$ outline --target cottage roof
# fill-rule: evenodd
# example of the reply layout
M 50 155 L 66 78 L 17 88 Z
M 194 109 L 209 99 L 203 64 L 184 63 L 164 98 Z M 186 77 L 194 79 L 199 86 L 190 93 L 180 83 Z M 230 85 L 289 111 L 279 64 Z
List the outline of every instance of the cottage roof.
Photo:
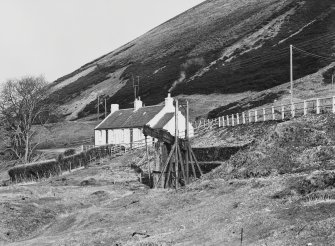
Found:
M 160 129 L 164 127 L 174 116 L 174 113 L 166 113 L 157 123 L 153 128 L 156 129 Z
M 99 125 L 95 128 L 96 130 L 109 129 L 135 128 L 142 127 L 148 123 L 154 117 L 164 108 L 164 105 L 156 105 L 154 106 L 142 107 L 135 111 L 133 108 L 127 109 L 119 110 L 111 114 Z

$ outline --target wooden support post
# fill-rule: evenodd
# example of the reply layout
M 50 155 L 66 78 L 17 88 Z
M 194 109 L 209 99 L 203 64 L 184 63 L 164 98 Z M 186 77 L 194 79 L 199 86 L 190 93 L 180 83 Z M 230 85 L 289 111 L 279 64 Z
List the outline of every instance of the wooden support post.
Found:
M 332 99 L 332 112 L 335 113 L 335 96 L 333 96 Z
M 203 173 L 198 162 L 194 153 L 191 147 L 190 146 L 189 144 L 188 146 L 189 150 L 192 156 L 194 161 L 196 164 L 196 166 L 198 167 L 201 177 L 203 174 Z
M 221 117 L 219 117 L 218 120 L 219 120 L 218 125 L 220 129 L 221 126 Z
M 187 180 L 184 165 L 185 167 L 184 163 L 185 164 L 183 160 L 181 151 L 179 145 L 177 145 L 177 149 L 178 155 L 179 160 L 182 172 L 181 172 L 183 176 L 183 180 L 185 185 L 187 184 Z
M 226 124 L 227 122 L 227 126 L 229 126 L 230 125 L 229 120 L 229 116 L 227 114 L 226 118 L 227 120 Z
M 232 126 L 236 125 L 235 124 L 234 119 L 234 114 L 232 114 Z
M 251 117 L 251 111 L 248 111 L 248 122 L 251 123 L 252 122 Z
M 187 150 L 185 151 L 188 153 L 186 153 L 189 157 L 189 159 L 191 166 L 194 178 L 197 178 L 195 168 L 194 166 L 195 162 L 193 160 L 192 154 L 191 154 L 189 146 L 187 146 Z
M 303 107 L 304 113 L 304 115 L 307 115 L 308 111 L 307 113 L 307 102 L 308 101 L 304 100 L 304 107 L 303 105 L 304 109 Z
M 316 100 L 316 113 L 319 114 L 320 114 L 320 100 L 318 97 Z
M 175 146 L 176 144 L 175 152 L 175 178 L 176 176 L 175 184 L 175 188 L 178 189 L 179 187 L 179 168 L 178 151 L 178 132 L 178 118 L 179 104 L 177 99 L 176 98 L 175 109 Z
M 242 123 L 245 124 L 246 124 L 245 112 L 243 112 L 242 115 Z
M 149 158 L 149 153 L 147 140 L 147 136 L 145 136 L 145 140 L 146 152 L 146 156 L 148 168 L 149 181 L 149 185 L 151 188 L 151 168 Z
M 236 115 L 237 125 L 241 124 L 240 123 L 239 114 L 237 113 Z
M 253 111 L 255 112 L 255 122 L 259 121 L 258 120 L 258 117 L 257 110 Z
M 185 138 L 188 144 L 189 136 L 189 128 L 188 124 L 189 120 L 189 103 L 190 102 L 186 101 L 186 131 Z M 186 172 L 185 183 L 186 184 L 190 183 L 189 182 L 189 164 L 188 155 L 185 155 Z
M 264 107 L 263 110 L 263 121 L 266 121 L 266 111 Z
M 286 119 L 285 118 L 285 107 L 286 106 L 282 105 L 281 110 L 282 116 L 282 120 Z
M 175 147 L 177 146 L 173 145 L 169 154 L 168 158 L 167 158 L 165 163 L 164 164 L 161 174 L 160 174 L 158 179 L 155 185 L 155 187 L 157 187 L 163 175 L 165 175 L 166 170 L 169 165 L 168 165 L 175 150 Z M 166 181 L 169 179 L 169 176 L 168 177 Z M 169 172 L 168 174 L 169 175 Z
M 222 118 L 222 126 L 225 127 L 225 119 L 223 115 Z
M 167 177 L 165 181 L 164 188 L 168 187 L 167 186 L 167 185 L 171 185 L 173 184 L 172 180 L 172 176 L 171 174 L 173 171 L 174 167 L 173 162 L 171 157 L 169 164 L 169 167 Z M 175 151 L 171 152 L 174 153 L 175 153 Z M 171 181 L 170 179 L 171 176 Z
M 276 119 L 275 114 L 275 109 L 273 105 L 272 108 L 272 120 L 275 120 Z
M 295 116 L 295 106 L 293 102 L 291 105 L 291 115 L 293 119 Z

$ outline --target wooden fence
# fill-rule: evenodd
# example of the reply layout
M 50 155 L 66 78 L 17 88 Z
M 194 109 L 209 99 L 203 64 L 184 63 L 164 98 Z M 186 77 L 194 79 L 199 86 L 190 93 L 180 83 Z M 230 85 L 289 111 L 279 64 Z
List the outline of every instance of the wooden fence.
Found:
M 236 126 L 236 125 L 275 120 L 288 120 L 292 118 L 297 117 L 303 116 L 309 114 L 335 113 L 335 96 L 332 97 L 320 98 L 305 100 L 300 102 L 296 102 L 292 104 L 275 106 L 270 107 L 266 108 L 259 108 L 252 110 L 247 111 L 229 115 L 222 116 L 217 118 L 205 120 L 201 120 L 194 123 L 195 135 L 206 132 L 214 127 L 219 127 Z

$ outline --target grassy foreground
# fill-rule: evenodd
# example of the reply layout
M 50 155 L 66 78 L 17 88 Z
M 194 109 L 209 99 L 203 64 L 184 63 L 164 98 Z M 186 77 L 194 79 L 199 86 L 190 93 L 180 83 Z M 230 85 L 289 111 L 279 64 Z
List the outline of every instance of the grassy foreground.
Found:
M 333 156 L 330 151 L 334 144 L 333 123 L 334 117 L 329 115 L 304 117 L 286 122 L 263 123 L 247 126 L 215 130 L 195 141 L 198 147 L 211 146 L 232 146 L 249 145 L 201 179 L 180 190 L 152 190 L 138 181 L 138 174 L 130 166 L 139 162 L 143 156 L 142 151 L 110 160 L 106 159 L 84 169 L 35 183 L 16 185 L 0 188 L 0 244 L 9 245 L 177 245 L 241 245 L 241 233 L 243 228 L 242 245 L 334 245 L 335 201 L 335 173 L 331 167 Z M 271 170 L 265 175 L 247 176 L 247 170 Z M 275 156 L 268 148 L 286 152 L 281 157 Z M 303 144 L 304 150 L 297 148 Z M 279 169 L 286 165 L 287 169 Z

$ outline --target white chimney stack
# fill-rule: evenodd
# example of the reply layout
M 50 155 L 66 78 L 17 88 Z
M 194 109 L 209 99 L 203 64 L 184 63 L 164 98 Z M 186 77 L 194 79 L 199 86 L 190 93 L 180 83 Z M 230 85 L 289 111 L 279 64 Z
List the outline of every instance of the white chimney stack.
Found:
M 167 98 L 165 98 L 165 107 L 167 110 L 167 112 L 174 112 L 175 109 L 174 108 L 173 101 L 175 100 L 172 98 L 170 93 L 169 92 Z
M 134 109 L 135 111 L 143 107 L 143 103 L 140 98 L 140 96 L 137 100 L 137 97 L 134 102 Z
M 111 109 L 110 107 L 111 111 L 111 114 L 119 110 L 119 104 L 111 104 Z

